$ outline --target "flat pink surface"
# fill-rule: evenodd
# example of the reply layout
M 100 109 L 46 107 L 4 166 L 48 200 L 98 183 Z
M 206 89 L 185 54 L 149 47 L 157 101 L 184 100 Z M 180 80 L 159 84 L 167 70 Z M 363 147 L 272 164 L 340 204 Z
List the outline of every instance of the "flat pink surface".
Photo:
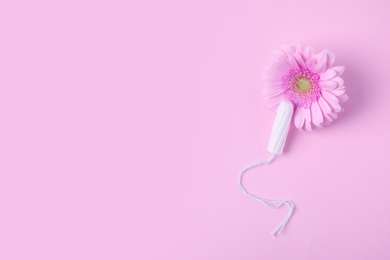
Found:
M 16 1 L 0 2 L 0 259 L 167 259 L 171 260 L 282 259 L 390 259 L 390 169 L 389 158 L 390 136 L 390 30 L 389 1 L 316 1 L 310 0 L 288 1 Z M 249 191 L 266 198 L 291 199 L 296 203 L 296 212 L 281 236 L 275 240 L 269 234 L 287 214 L 287 208 L 272 210 L 243 195 L 237 188 L 237 175 L 247 164 L 268 158 L 266 149 L 274 117 L 265 107 L 261 92 L 262 86 L 260 75 L 270 52 L 285 42 L 302 42 L 319 50 L 328 47 L 336 53 L 336 64 L 346 66 L 344 77 L 350 99 L 345 105 L 345 111 L 333 125 L 310 133 L 292 130 L 288 138 L 285 153 L 271 165 L 248 172 L 244 181 Z

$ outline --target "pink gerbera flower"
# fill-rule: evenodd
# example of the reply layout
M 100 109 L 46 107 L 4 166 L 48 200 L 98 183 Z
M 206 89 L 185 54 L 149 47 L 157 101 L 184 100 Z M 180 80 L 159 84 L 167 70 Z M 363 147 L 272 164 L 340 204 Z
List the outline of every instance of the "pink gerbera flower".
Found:
M 337 113 L 342 111 L 340 104 L 349 98 L 345 93 L 344 80 L 340 77 L 344 71 L 344 66 L 333 66 L 335 59 L 335 55 L 330 50 L 326 49 L 316 54 L 311 47 L 305 47 L 301 44 L 297 45 L 286 45 L 272 54 L 268 65 L 265 70 L 264 76 L 265 84 L 264 93 L 267 100 L 266 103 L 270 109 L 275 110 L 281 101 L 288 100 L 294 105 L 294 124 L 299 129 L 312 130 L 312 124 L 318 127 L 329 124 L 337 118 Z

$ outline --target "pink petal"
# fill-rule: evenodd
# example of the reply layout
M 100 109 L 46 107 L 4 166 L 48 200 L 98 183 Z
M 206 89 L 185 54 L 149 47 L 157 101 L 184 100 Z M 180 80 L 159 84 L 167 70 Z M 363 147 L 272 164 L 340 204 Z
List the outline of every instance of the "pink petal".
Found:
M 348 100 L 349 98 L 349 96 L 345 94 L 340 96 L 339 97 L 340 102 L 344 102 Z
M 331 112 L 333 113 L 329 114 L 330 116 L 333 120 L 337 119 L 338 116 L 337 113 Z
M 326 113 L 323 114 L 328 114 L 332 112 L 332 110 L 328 103 L 327 103 L 323 97 L 320 97 L 318 100 L 318 102 L 322 111 Z
M 329 81 L 321 81 L 319 82 L 319 86 L 323 89 L 330 90 L 335 89 L 337 87 L 337 83 L 333 81 L 327 80 Z
M 330 114 L 324 113 L 323 112 L 324 120 L 324 124 L 329 125 L 332 121 L 333 123 L 333 119 L 328 115 Z
M 282 77 L 277 76 L 273 75 L 269 75 L 265 74 L 263 77 L 264 81 L 267 85 L 281 85 L 283 84 Z
M 312 58 L 315 62 L 315 64 L 312 69 L 313 72 L 319 74 L 323 73 L 325 71 L 326 67 L 327 57 L 325 52 L 321 52 Z
M 338 88 L 334 89 L 330 91 L 329 92 L 336 96 L 340 96 L 344 94 L 346 90 L 344 89 L 346 88 Z
M 305 63 L 306 67 L 307 68 L 311 70 L 312 68 L 315 64 L 314 65 L 314 60 L 311 58 L 307 60 L 306 61 L 306 65 Z
M 332 103 L 339 103 L 339 101 L 337 97 L 325 90 L 321 92 L 323 97 L 331 107 Z
M 288 63 L 290 67 L 294 69 L 298 69 L 299 68 L 298 64 L 295 59 L 291 56 L 289 56 L 288 59 Z
M 331 106 L 334 112 L 338 113 L 342 111 L 342 109 L 340 105 L 338 104 L 340 103 L 335 104 L 337 103 L 333 103 L 332 105 L 331 103 Z
M 337 82 L 338 87 L 339 86 L 343 86 L 344 84 L 344 80 L 340 77 L 337 76 L 335 77 L 331 80 Z
M 303 57 L 305 61 L 309 60 L 314 54 L 313 48 L 311 47 L 306 47 L 303 52 Z
M 283 93 L 284 90 L 280 87 L 279 86 L 275 87 L 270 87 L 269 85 L 268 87 L 264 88 L 263 94 L 264 92 L 264 94 L 267 98 L 274 97 Z
M 270 66 L 266 66 L 264 70 L 262 76 L 264 77 L 266 75 L 270 75 L 282 77 L 286 75 L 287 69 L 285 70 L 272 70 Z
M 323 97 L 320 97 L 318 101 L 318 102 L 323 113 L 324 120 L 324 124 L 328 125 L 329 124 L 334 121 L 333 120 L 333 119 L 328 115 L 332 113 L 332 109 L 329 105 L 325 100 Z
M 322 90 L 322 95 L 334 112 L 341 112 L 342 109 L 340 105 L 339 104 L 339 99 L 335 96 L 329 92 L 325 90 L 323 92 Z
M 304 109 L 300 107 L 297 107 L 294 114 L 294 123 L 297 128 L 301 130 L 303 126 L 305 117 L 304 114 Z
M 302 43 L 298 43 L 296 47 L 296 52 L 297 52 L 301 54 L 303 53 L 304 49 L 304 47 Z
M 292 56 L 295 52 L 295 46 L 294 46 L 290 44 L 284 44 L 282 47 L 282 49 L 287 55 Z
M 280 62 L 276 63 L 270 63 L 268 66 L 267 70 L 274 73 L 275 74 L 283 75 L 287 74 L 290 69 L 289 65 L 288 65 L 287 61 Z
M 273 110 L 277 109 L 277 108 L 283 99 L 283 95 L 279 95 L 277 96 L 268 98 L 266 102 L 266 106 L 271 110 Z
M 323 117 L 322 112 L 317 102 L 313 102 L 311 108 L 312 121 L 314 125 L 319 126 L 323 123 Z
M 345 86 L 343 85 L 341 86 L 336 87 L 339 89 L 345 89 Z
M 335 74 L 337 74 L 335 70 L 331 69 L 326 70 L 323 74 L 320 75 L 320 79 L 323 80 L 327 80 L 331 79 L 337 75 Z
M 286 53 L 283 51 L 279 49 L 274 51 L 271 53 L 271 56 L 276 58 L 279 59 L 286 57 L 287 57 Z
M 341 76 L 344 72 L 345 71 L 345 67 L 343 66 L 334 66 L 336 67 L 332 67 L 332 70 L 336 71 L 337 75 L 337 76 Z
M 335 55 L 331 50 L 327 50 L 327 62 L 326 66 L 328 69 L 332 67 L 335 61 Z
M 312 130 L 311 123 L 311 112 L 309 108 L 304 108 L 306 109 L 302 109 L 304 110 L 305 122 L 305 128 L 307 131 L 311 131 Z
M 301 58 L 301 54 L 297 53 L 295 53 L 294 56 L 294 58 L 297 63 L 301 68 L 305 66 L 305 63 L 302 57 Z
M 277 50 L 272 52 L 268 59 L 268 63 L 275 63 L 275 62 L 277 63 L 282 61 L 287 58 L 287 57 L 286 53 L 281 50 Z

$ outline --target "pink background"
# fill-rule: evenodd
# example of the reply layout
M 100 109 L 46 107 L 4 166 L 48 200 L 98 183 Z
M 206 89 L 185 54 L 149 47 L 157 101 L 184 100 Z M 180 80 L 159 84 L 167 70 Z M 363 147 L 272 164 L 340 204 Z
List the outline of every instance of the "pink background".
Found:
M 207 259 L 390 259 L 390 169 L 389 162 L 390 130 L 390 62 L 389 1 L 342 1 L 338 0 L 260 1 L 15 1 L 0 2 L 0 259 Z M 276 240 L 269 235 L 287 214 L 287 208 L 272 210 L 244 196 L 237 188 L 238 172 L 249 163 L 267 158 L 266 148 L 274 117 L 265 107 L 261 94 L 260 73 L 271 51 L 286 42 L 301 42 L 320 50 L 328 46 L 336 53 L 336 65 L 346 65 L 345 80 L 350 100 L 345 105 L 345 111 L 332 126 L 310 133 L 291 130 L 285 153 L 271 165 L 251 171 L 245 177 L 246 188 L 255 194 L 269 198 L 293 200 L 297 206 L 295 214 L 281 236 Z

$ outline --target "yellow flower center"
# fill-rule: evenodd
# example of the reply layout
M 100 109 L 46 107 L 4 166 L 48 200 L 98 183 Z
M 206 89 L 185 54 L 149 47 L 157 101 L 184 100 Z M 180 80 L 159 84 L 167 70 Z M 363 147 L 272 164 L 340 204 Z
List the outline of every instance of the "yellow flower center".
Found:
M 298 79 L 297 83 L 296 83 L 299 90 L 303 92 L 305 92 L 310 88 L 311 84 L 309 80 L 305 78 L 301 78 L 299 79 Z

